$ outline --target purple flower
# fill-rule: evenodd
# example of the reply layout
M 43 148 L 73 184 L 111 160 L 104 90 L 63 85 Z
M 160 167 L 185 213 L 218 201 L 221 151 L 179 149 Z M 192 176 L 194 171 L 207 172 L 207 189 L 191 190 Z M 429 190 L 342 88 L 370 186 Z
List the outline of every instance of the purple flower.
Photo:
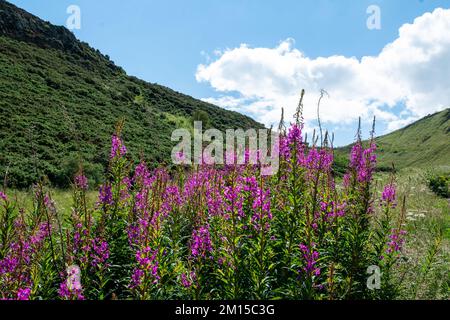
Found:
M 181 282 L 183 287 L 187 288 L 191 287 L 192 283 L 187 277 L 185 273 L 182 273 L 181 276 Z
M 234 185 L 224 187 L 223 194 L 224 192 L 224 199 L 226 200 L 224 214 L 225 219 L 229 219 L 231 213 L 237 213 L 238 216 L 242 217 L 244 216 L 243 207 L 243 202 L 244 200 L 242 191 L 244 188 L 241 183 L 241 181 L 237 181 Z
M 390 183 L 384 187 L 384 189 L 382 193 L 382 202 L 383 202 L 388 206 L 390 206 L 395 207 L 396 203 L 396 188 L 394 184 Z
M 314 250 L 314 244 L 312 244 L 311 248 L 304 244 L 300 244 L 299 246 L 300 250 L 302 253 L 305 264 L 305 265 L 302 269 L 306 274 L 311 275 L 319 276 L 321 272 L 320 268 L 316 266 L 318 258 L 319 258 L 319 254 L 318 252 Z
M 17 300 L 29 300 L 30 298 L 31 293 L 31 289 L 29 288 L 19 288 L 18 292 L 17 293 Z
M 0 199 L 1 199 L 6 202 L 8 199 L 6 195 L 6 194 L 1 191 L 0 192 Z
M 133 271 L 130 287 L 135 288 L 139 286 L 142 282 L 146 275 L 148 275 L 153 283 L 157 283 L 160 278 L 158 271 L 159 267 L 159 263 L 157 259 L 158 250 L 152 250 L 149 246 L 137 251 L 135 255 L 138 265 Z
M 363 183 L 367 183 L 371 181 L 373 173 L 375 169 L 376 161 L 376 157 L 375 150 L 376 152 L 376 147 L 375 143 L 371 143 L 368 149 L 363 149 L 361 142 L 357 142 L 352 148 L 350 158 L 350 166 L 356 173 L 356 178 L 358 182 Z M 350 181 L 348 176 L 344 178 L 344 185 L 348 186 Z
M 192 236 L 191 251 L 191 255 L 194 257 L 200 257 L 205 258 L 208 253 L 212 251 L 212 247 L 209 230 L 209 225 L 204 225 L 206 226 L 202 226 L 196 230 L 193 231 Z
M 131 283 L 130 287 L 132 288 L 136 288 L 137 287 L 142 283 L 142 279 L 144 276 L 144 271 L 138 268 L 136 268 L 133 272 L 132 276 L 131 277 Z
M 52 229 L 52 227 L 48 222 L 44 222 L 40 224 L 36 232 L 31 236 L 30 241 L 32 245 L 37 245 L 43 242 L 45 238 L 49 236 Z
M 111 186 L 108 184 L 104 184 L 106 185 L 101 186 L 99 192 L 99 202 L 102 204 L 108 205 L 112 205 L 113 203 Z
M 127 152 L 127 150 L 120 138 L 115 135 L 113 135 L 112 138 L 112 144 L 111 148 L 110 159 L 112 159 L 116 157 L 120 157 L 124 156 Z
M 92 259 L 91 263 L 92 267 L 105 266 L 106 262 L 109 257 L 110 254 L 108 244 L 106 241 L 96 238 L 97 239 L 92 239 L 92 246 L 91 259 Z
M 75 187 L 81 190 L 82 190 L 86 191 L 88 188 L 88 181 L 87 177 L 81 174 L 79 175 L 77 175 L 74 180 L 75 180 Z
M 150 187 L 155 179 L 154 177 L 151 177 L 150 173 L 145 163 L 141 162 L 136 168 L 135 170 L 133 179 L 134 183 L 140 186 Z
M 74 289 L 72 289 L 72 290 L 68 288 L 66 281 L 65 281 L 61 283 L 58 291 L 58 295 L 63 299 L 70 300 L 85 300 L 85 298 L 82 292 L 82 290 Z
M 404 239 L 402 236 L 406 235 L 406 230 L 393 229 L 392 228 L 391 233 L 389 236 L 389 240 L 387 244 L 386 254 L 390 254 L 399 253 L 401 250 L 404 243 Z
M 252 206 L 254 213 L 252 217 L 252 223 L 256 230 L 261 230 L 261 223 L 264 223 L 263 228 L 267 231 L 270 227 L 268 220 L 272 220 L 271 206 L 270 195 L 270 189 L 263 191 L 261 188 L 257 187 L 255 197 Z
M 296 155 L 297 159 L 297 164 L 302 164 L 304 161 L 304 145 L 302 135 L 302 127 L 295 124 L 292 124 L 288 131 L 287 137 L 281 137 L 280 142 L 279 150 L 280 154 L 285 160 L 290 161 L 292 154 Z
M 326 172 L 330 171 L 333 161 L 333 154 L 327 150 L 328 149 L 323 148 L 318 151 L 316 147 L 310 148 L 310 150 L 306 158 L 306 167 L 310 169 L 311 176 L 316 176 L 315 171 L 320 170 Z

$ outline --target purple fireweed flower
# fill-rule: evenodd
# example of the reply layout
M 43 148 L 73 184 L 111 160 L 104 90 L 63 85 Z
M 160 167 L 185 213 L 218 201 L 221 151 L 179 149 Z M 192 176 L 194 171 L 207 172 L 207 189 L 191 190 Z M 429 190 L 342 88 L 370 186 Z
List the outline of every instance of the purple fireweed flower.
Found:
M 209 225 L 205 225 L 193 231 L 192 235 L 191 244 L 191 256 L 195 258 L 198 257 L 205 258 L 207 254 L 212 251 L 212 246 L 209 229 Z
M 81 174 L 81 175 L 76 176 L 74 180 L 75 180 L 75 187 L 81 190 L 82 190 L 86 191 L 88 188 L 88 181 L 87 177 Z
M 116 157 L 120 157 L 124 156 L 127 152 L 127 150 L 121 139 L 115 135 L 113 135 L 112 138 L 112 143 L 110 157 L 112 159 Z
M 211 216 L 216 216 L 223 215 L 225 208 L 224 200 L 222 196 L 223 182 L 222 175 L 219 174 L 214 178 L 215 182 L 208 181 L 205 185 L 205 193 L 208 212 Z
M 135 210 L 139 212 L 144 212 L 147 207 L 147 205 L 149 190 L 147 189 L 143 189 L 135 194 Z
M 152 185 L 156 178 L 156 176 L 152 176 L 149 171 L 146 164 L 142 161 L 136 168 L 134 173 L 133 182 L 137 185 L 141 187 L 149 187 Z
M 362 154 L 362 146 L 360 142 L 358 142 L 352 147 L 350 155 L 350 165 L 352 168 L 356 168 L 360 165 Z
M 192 286 L 192 282 L 188 279 L 185 273 L 182 273 L 181 276 L 181 283 L 183 287 L 188 288 Z
M 137 245 L 139 244 L 140 236 L 140 232 L 139 227 L 137 223 L 132 223 L 134 224 L 130 224 L 127 229 L 128 239 L 130 246 Z
M 256 197 L 257 192 L 258 188 L 257 189 L 258 184 L 257 180 L 255 176 L 251 176 L 249 177 L 244 177 L 244 185 L 243 190 L 250 193 L 252 197 Z
M 315 147 L 310 149 L 305 161 L 306 167 L 311 170 L 312 176 L 315 176 L 315 170 L 320 170 L 324 172 L 330 172 L 333 162 L 333 154 L 328 149 L 323 148 L 319 150 Z
M 281 137 L 280 140 L 279 152 L 281 157 L 288 161 L 290 160 L 293 154 L 297 156 L 297 164 L 303 164 L 304 160 L 304 144 L 302 140 L 302 127 L 295 124 L 292 124 L 290 128 L 288 129 L 288 133 L 286 137 Z
M 106 263 L 110 255 L 108 243 L 105 241 L 98 238 L 91 240 L 92 250 L 90 255 L 92 260 L 91 261 L 91 265 L 95 268 L 99 266 L 105 266 Z
M 100 187 L 99 194 L 99 203 L 106 205 L 112 205 L 113 203 L 112 194 L 112 190 L 110 185 L 109 184 L 105 184 Z
M 34 258 L 39 253 L 46 238 L 49 237 L 50 233 L 47 223 L 42 223 L 28 236 L 26 230 L 27 227 L 23 219 L 19 218 L 14 221 L 14 225 L 17 232 L 15 239 L 10 244 L 5 253 L 5 256 L 0 261 L 0 277 L 3 287 L 4 285 L 15 288 L 22 288 L 22 291 L 19 291 L 21 298 L 25 298 L 27 294 L 26 288 L 30 288 L 32 285 L 31 270 L 30 265 L 34 263 Z M 16 293 L 13 297 L 10 294 L 10 298 L 16 298 Z
M 333 221 L 333 219 L 337 217 L 341 217 L 345 215 L 346 204 L 345 202 L 341 203 L 338 203 L 334 201 L 327 202 L 325 201 L 321 201 L 320 205 L 322 213 L 325 215 L 325 220 L 331 222 L 329 221 Z
M 343 217 L 345 214 L 345 212 L 347 205 L 345 202 L 339 203 L 334 203 L 333 201 L 333 216 L 338 217 Z
M 350 187 L 351 182 L 352 178 L 351 180 L 351 174 L 348 172 L 344 174 L 343 179 L 343 186 L 346 188 Z
M 43 199 L 44 204 L 48 209 L 53 210 L 55 209 L 55 202 L 50 198 L 51 197 L 47 194 L 46 193 Z
M 227 166 L 231 166 L 232 167 L 237 164 L 238 158 L 235 151 L 231 151 L 227 150 L 224 155 L 224 162 Z
M 396 230 L 395 228 L 391 230 L 391 234 L 389 236 L 389 240 L 387 244 L 387 248 L 385 252 L 388 255 L 398 253 L 402 250 L 402 247 L 405 241 L 403 237 L 406 233 L 406 231 L 397 229 Z
M 233 186 L 228 186 L 224 187 L 223 193 L 225 202 L 225 208 L 224 215 L 225 219 L 230 219 L 230 213 L 236 213 L 240 217 L 244 217 L 243 205 L 244 199 L 242 192 L 244 188 L 239 178 Z
M 357 182 L 362 183 L 368 183 L 372 178 L 373 173 L 375 169 L 376 161 L 376 157 L 375 150 L 376 152 L 376 147 L 375 143 L 371 143 L 368 149 L 363 149 L 361 142 L 357 142 L 352 148 L 350 156 L 350 167 L 354 170 L 356 174 L 356 178 Z M 351 178 L 347 174 L 344 178 L 344 185 L 349 187 Z
M 252 223 L 256 230 L 261 230 L 261 219 L 263 221 L 264 227 L 266 230 L 270 228 L 269 222 L 264 220 L 271 220 L 272 218 L 271 208 L 270 193 L 270 189 L 263 191 L 259 186 L 256 190 L 256 194 L 252 206 L 254 213 L 252 217 Z
M 328 209 L 328 205 L 330 205 L 326 202 L 322 201 L 320 203 L 320 207 L 322 211 L 326 213 Z
M 369 148 L 364 150 L 358 174 L 358 178 L 359 182 L 368 182 L 372 179 L 372 175 L 375 169 L 376 161 L 376 156 L 375 152 L 376 150 L 376 146 L 373 142 Z
M 182 205 L 182 198 L 180 194 L 179 190 L 177 186 L 167 186 L 163 194 L 163 202 L 159 211 L 158 216 L 162 218 L 166 217 L 174 210 Z
M 175 158 L 176 162 L 180 164 L 185 164 L 189 163 L 189 161 L 183 151 L 181 151 L 176 153 Z
M 314 250 L 315 245 L 313 243 L 310 249 L 306 244 L 300 244 L 299 247 L 304 259 L 305 265 L 302 269 L 306 274 L 311 275 L 319 276 L 321 271 L 316 265 L 319 257 L 319 253 L 318 252 Z
M 121 185 L 124 187 L 120 189 L 119 195 L 120 201 L 124 201 L 128 200 L 131 196 L 129 192 L 129 190 L 131 187 L 131 181 L 128 177 L 124 177 L 122 180 Z
M 395 207 L 396 205 L 396 188 L 394 184 L 390 183 L 384 187 L 384 189 L 382 193 L 382 203 L 386 204 L 386 206 L 390 206 Z
M 17 300 L 29 300 L 30 298 L 31 293 L 31 289 L 29 288 L 19 288 L 17 294 Z
M 0 199 L 1 199 L 6 202 L 8 199 L 6 195 L 6 194 L 1 191 L 0 192 Z
M 288 160 L 290 157 L 290 149 L 289 142 L 287 138 L 288 137 L 280 137 L 279 146 L 279 155 L 284 159 Z
M 47 222 L 44 222 L 40 224 L 36 232 L 31 236 L 30 241 L 32 245 L 37 245 L 43 242 L 45 238 L 49 236 L 52 230 L 52 226 Z
M 80 279 L 81 275 L 81 271 L 79 267 L 77 266 L 70 266 L 67 270 L 67 288 L 71 290 L 75 289 L 76 290 L 82 290 L 81 282 Z
M 302 130 L 301 126 L 295 125 L 297 124 L 292 124 L 288 131 L 288 135 L 287 136 L 289 145 L 297 144 L 299 145 L 303 143 L 302 138 Z
M 58 294 L 62 299 L 71 300 L 85 300 L 85 298 L 83 294 L 83 290 L 80 283 L 78 286 L 78 283 L 74 284 L 73 283 L 69 276 L 67 280 L 62 282 L 59 287 Z
M 153 283 L 157 283 L 160 278 L 158 273 L 159 263 L 157 259 L 158 250 L 153 250 L 148 246 L 136 251 L 135 257 L 138 263 L 138 265 L 133 271 L 130 287 L 135 288 L 139 286 L 142 282 L 146 275 L 150 276 Z
M 131 278 L 131 282 L 130 286 L 131 288 L 135 288 L 139 286 L 142 282 L 143 277 L 144 279 L 144 274 L 145 274 L 143 270 L 136 268 L 133 272 Z
M 13 273 L 19 265 L 20 261 L 19 262 L 19 257 L 10 255 L 1 260 L 0 261 L 0 274 Z

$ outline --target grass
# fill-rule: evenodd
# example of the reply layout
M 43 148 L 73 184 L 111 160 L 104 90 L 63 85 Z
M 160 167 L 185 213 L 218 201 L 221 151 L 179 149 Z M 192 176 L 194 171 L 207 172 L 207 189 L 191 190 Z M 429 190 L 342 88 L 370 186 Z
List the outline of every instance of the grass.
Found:
M 73 195 L 71 190 L 66 189 L 50 188 L 50 194 L 52 198 L 55 202 L 56 208 L 64 217 L 68 217 L 71 215 L 73 203 Z M 7 195 L 12 199 L 17 199 L 17 207 L 23 208 L 27 211 L 32 211 L 33 207 L 33 193 L 34 191 L 30 188 L 26 189 L 22 189 L 8 190 Z M 87 205 L 93 206 L 98 199 L 98 195 L 97 191 L 91 190 L 86 194 L 87 198 Z
M 427 185 L 426 170 L 418 168 L 407 168 L 399 171 L 396 175 L 399 197 L 406 196 L 406 228 L 408 232 L 405 251 L 405 258 L 402 262 L 403 266 L 399 271 L 404 279 L 407 289 L 403 298 L 408 299 L 448 299 L 450 295 L 450 200 L 439 197 L 432 192 Z M 381 188 L 390 178 L 389 174 L 380 172 L 377 176 L 378 191 L 381 195 Z M 436 250 L 433 255 L 430 254 L 434 246 Z

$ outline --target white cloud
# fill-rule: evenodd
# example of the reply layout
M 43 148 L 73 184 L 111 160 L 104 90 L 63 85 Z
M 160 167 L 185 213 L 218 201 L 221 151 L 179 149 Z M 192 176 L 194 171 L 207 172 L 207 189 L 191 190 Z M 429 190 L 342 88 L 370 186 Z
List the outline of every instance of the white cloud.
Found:
M 197 81 L 209 83 L 216 91 L 221 93 L 220 98 L 206 98 L 205 100 L 227 108 L 247 113 L 267 125 L 278 123 L 281 107 L 285 107 L 287 115 L 293 116 L 298 101 L 299 93 L 302 88 L 306 89 L 304 116 L 308 123 L 316 119 L 316 108 L 320 90 L 325 89 L 330 94 L 330 98 L 323 98 L 321 106 L 321 120 L 326 123 L 342 125 L 352 123 L 360 116 L 365 120 L 369 120 L 374 114 L 380 120 L 385 122 L 388 130 L 393 130 L 431 112 L 437 111 L 450 106 L 450 10 L 437 9 L 415 19 L 413 23 L 403 25 L 399 30 L 398 38 L 384 47 L 377 56 L 366 56 L 359 59 L 354 57 L 336 56 L 310 58 L 297 49 L 293 39 L 284 40 L 274 48 L 253 48 L 245 44 L 237 48 L 215 52 L 215 59 L 199 66 L 196 75 Z M 392 108 L 403 104 L 405 109 L 394 112 Z

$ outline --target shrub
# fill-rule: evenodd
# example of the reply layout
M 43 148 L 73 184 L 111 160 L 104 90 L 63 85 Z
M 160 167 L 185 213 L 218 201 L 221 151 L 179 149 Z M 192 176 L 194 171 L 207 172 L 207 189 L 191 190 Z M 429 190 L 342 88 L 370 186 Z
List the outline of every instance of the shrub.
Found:
M 446 173 L 438 174 L 435 173 L 433 174 L 429 174 L 428 179 L 428 185 L 431 190 L 437 195 L 444 198 L 450 198 L 450 172 Z

